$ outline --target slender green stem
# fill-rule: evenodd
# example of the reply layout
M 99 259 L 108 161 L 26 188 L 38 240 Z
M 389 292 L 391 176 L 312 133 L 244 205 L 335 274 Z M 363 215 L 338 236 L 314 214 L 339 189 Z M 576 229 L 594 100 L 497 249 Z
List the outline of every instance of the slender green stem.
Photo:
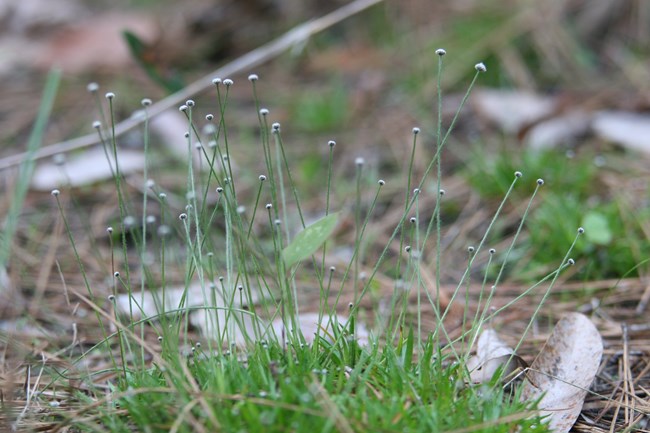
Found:
M 436 206 L 433 218 L 436 224 L 435 257 L 436 310 L 440 315 L 440 291 L 441 269 L 441 209 L 440 202 L 442 198 L 442 193 L 441 184 L 442 180 L 441 161 L 441 154 L 440 149 L 442 145 L 442 88 L 441 84 L 443 63 L 443 56 L 438 55 L 437 92 L 437 115 L 436 138 L 436 148 L 437 152 L 436 164 L 437 178 L 436 186 L 437 190 L 436 197 Z M 441 321 L 438 326 L 443 326 Z
M 354 291 L 354 302 L 356 302 L 358 298 L 358 294 L 359 290 L 358 286 L 359 276 L 359 261 L 361 245 L 361 177 L 363 165 L 363 159 L 358 157 L 355 162 L 356 170 L 356 177 L 355 184 L 356 188 L 355 199 L 355 251 L 357 252 L 354 257 L 353 283 Z
M 433 168 L 449 136 L 450 132 L 453 128 L 463 107 L 467 101 L 480 73 L 478 70 L 463 97 L 454 117 L 451 123 L 450 128 L 444 136 L 440 146 L 426 168 L 417 190 L 422 188 L 430 172 Z M 402 216 L 390 236 L 386 245 L 380 254 L 374 267 L 368 279 L 369 282 L 372 281 L 383 262 L 393 241 L 402 228 L 410 209 L 413 205 L 415 199 L 411 199 L 408 203 Z M 368 282 L 361 292 L 358 300 L 353 308 L 357 310 L 359 302 L 365 295 L 371 286 Z M 425 241 L 423 239 L 423 246 Z
M 549 296 L 562 270 L 568 265 L 572 265 L 573 261 L 570 257 L 572 252 L 580 237 L 584 233 L 584 229 L 582 227 L 577 230 L 577 233 L 573 241 L 557 269 L 553 274 L 553 277 L 544 294 L 541 300 L 537 305 L 525 329 L 522 334 L 520 339 L 514 349 L 513 354 L 517 352 L 522 343 L 526 340 L 528 333 L 535 322 L 539 313 Z
M 97 302 L 90 283 L 82 260 L 77 248 L 76 243 L 74 238 L 63 208 L 59 198 L 59 191 L 54 189 L 52 193 L 55 198 L 60 215 L 64 223 L 67 236 L 73 251 L 74 256 L 80 271 L 84 285 L 91 301 Z M 95 310 L 95 315 L 101 331 L 102 336 L 106 343 L 106 347 L 107 351 L 110 355 L 112 363 L 114 368 L 117 369 L 117 364 L 113 356 L 107 339 L 107 335 L 105 327 L 98 312 Z

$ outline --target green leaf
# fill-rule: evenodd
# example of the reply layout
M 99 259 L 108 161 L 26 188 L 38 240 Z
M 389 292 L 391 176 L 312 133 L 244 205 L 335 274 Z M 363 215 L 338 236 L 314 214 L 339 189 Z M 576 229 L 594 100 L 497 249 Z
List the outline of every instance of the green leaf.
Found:
M 588 241 L 598 245 L 606 245 L 611 243 L 613 236 L 607 217 L 601 213 L 594 211 L 590 211 L 584 216 L 582 224 L 585 230 L 585 234 Z
M 159 69 L 148 55 L 149 48 L 137 35 L 125 29 L 122 33 L 132 56 L 135 60 L 146 73 L 150 79 L 170 93 L 175 93 L 184 87 L 182 80 L 176 74 L 170 77 L 166 77 Z
M 306 228 L 298 234 L 288 246 L 283 249 L 282 256 L 286 267 L 288 268 L 301 261 L 311 256 L 327 239 L 332 233 L 338 223 L 339 213 L 333 213 L 322 218 Z

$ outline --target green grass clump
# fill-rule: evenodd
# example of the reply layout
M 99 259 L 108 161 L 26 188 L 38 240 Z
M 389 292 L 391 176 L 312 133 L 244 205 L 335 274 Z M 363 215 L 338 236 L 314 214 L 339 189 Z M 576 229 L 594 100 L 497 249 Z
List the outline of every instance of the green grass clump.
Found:
M 576 277 L 585 280 L 619 278 L 623 275 L 630 276 L 638 276 L 650 253 L 650 249 L 642 229 L 642 222 L 646 218 L 640 212 L 633 212 L 620 201 L 605 203 L 592 201 L 588 206 L 583 201 L 571 194 L 560 196 L 555 194 L 546 198 L 543 206 L 536 210 L 530 221 L 529 244 L 538 246 L 550 255 L 561 254 L 561 242 L 574 237 L 570 225 L 577 224 L 585 227 L 585 242 L 576 247 L 576 255 L 588 259 L 588 264 L 582 267 Z M 531 258 L 530 269 L 548 270 L 550 263 L 540 256 Z
M 558 150 L 533 151 L 524 149 L 513 149 L 506 146 L 493 152 L 486 149 L 493 147 L 489 142 L 474 147 L 470 153 L 468 162 L 464 171 L 465 177 L 474 190 L 484 198 L 494 200 L 500 199 L 509 188 L 513 171 L 520 170 L 532 178 L 543 178 L 547 184 L 553 185 L 553 190 L 546 193 L 551 195 L 554 191 L 563 194 L 569 191 L 581 199 L 587 199 L 599 190 L 597 179 L 598 169 L 593 162 L 593 155 L 579 155 L 574 158 L 568 158 L 565 154 Z M 534 185 L 523 185 L 514 192 L 515 196 L 524 196 L 532 193 Z
M 332 343 L 324 339 L 311 346 L 295 346 L 285 350 L 276 342 L 260 342 L 246 350 L 217 355 L 204 352 L 199 348 L 187 359 L 173 354 L 165 360 L 166 369 L 159 366 L 133 374 L 116 390 L 113 405 L 122 409 L 117 416 L 111 409 L 99 415 L 99 421 L 111 431 L 132 430 L 154 432 L 192 432 L 204 429 L 211 431 L 262 431 L 275 432 L 316 430 L 320 432 L 366 432 L 370 431 L 397 432 L 450 432 L 465 429 L 480 432 L 508 432 L 518 428 L 528 432 L 546 432 L 546 427 L 530 414 L 535 402 L 519 402 L 516 395 L 504 392 L 500 385 L 467 386 L 465 373 L 461 365 L 443 366 L 431 340 L 424 345 L 422 357 L 414 361 L 405 348 L 413 346 L 413 341 L 404 341 L 396 346 L 361 348 L 354 342 L 340 339 Z M 82 425 L 83 431 L 97 431 L 95 425 Z
M 535 280 L 553 269 L 558 257 L 563 256 L 567 245 L 575 237 L 575 227 L 585 227 L 585 241 L 576 246 L 576 256 L 589 258 L 589 266 L 581 266 L 573 278 L 588 280 L 618 278 L 622 275 L 637 275 L 644 266 L 638 267 L 650 253 L 650 247 L 644 240 L 644 211 L 634 209 L 621 198 L 611 199 L 614 195 L 598 178 L 607 168 L 597 166 L 601 159 L 588 152 L 581 152 L 571 157 L 556 149 L 541 151 L 525 150 L 517 153 L 510 149 L 501 149 L 490 155 L 484 148 L 475 147 L 465 170 L 465 177 L 474 190 L 487 200 L 494 200 L 502 197 L 509 187 L 512 171 L 520 167 L 528 176 L 542 177 L 550 185 L 527 224 L 527 238 L 516 247 L 513 256 L 523 259 L 517 263 L 517 279 Z M 530 185 L 524 185 L 512 194 L 520 197 L 533 191 Z M 512 228 L 500 227 L 503 235 Z M 532 250 L 545 252 L 541 254 L 529 255 Z

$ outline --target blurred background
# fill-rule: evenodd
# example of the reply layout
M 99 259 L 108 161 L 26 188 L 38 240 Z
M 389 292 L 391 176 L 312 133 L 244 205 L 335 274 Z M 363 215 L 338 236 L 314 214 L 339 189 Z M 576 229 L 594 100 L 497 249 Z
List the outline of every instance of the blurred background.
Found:
M 510 258 L 520 261 L 512 278 L 531 280 L 555 268 L 580 225 L 586 226 L 590 241 L 578 246 L 577 257 L 588 257 L 569 278 L 587 280 L 645 275 L 650 252 L 648 208 L 648 155 L 650 151 L 650 3 L 642 0 L 558 0 L 539 2 L 516 0 L 464 0 L 445 2 L 408 0 L 380 2 L 280 53 L 253 70 L 243 70 L 229 77 L 235 81 L 227 108 L 237 161 L 253 184 L 264 167 L 257 157 L 258 121 L 248 75 L 256 72 L 259 103 L 271 110 L 270 121 L 280 121 L 288 150 L 296 162 L 296 175 L 314 213 L 321 209 L 327 140 L 337 140 L 336 165 L 342 184 L 335 186 L 344 198 L 356 157 L 366 158 L 368 185 L 374 185 L 378 177 L 402 176 L 410 148 L 412 126 L 423 129 L 415 171 L 416 178 L 424 172 L 436 143 L 438 48 L 444 48 L 442 124 L 449 125 L 480 61 L 487 65 L 459 118 L 442 161 L 448 186 L 444 225 L 459 228 L 448 236 L 446 246 L 460 251 L 479 234 L 508 187 L 514 170 L 522 170 L 528 183 L 516 193 L 511 216 L 495 229 L 494 242 L 511 234 L 538 176 L 547 182 L 538 211 L 531 217 L 528 234 Z M 93 132 L 90 124 L 101 115 L 86 86 L 93 81 L 100 85 L 99 95 L 114 91 L 117 121 L 131 117 L 145 97 L 157 102 L 298 25 L 342 7 L 347 1 L 289 0 L 109 0 L 1 0 L 0 11 L 0 159 L 23 152 L 39 104 L 45 73 L 54 66 L 63 70 L 63 80 L 45 136 L 44 147 Z M 183 152 L 184 117 L 173 108 L 152 125 L 157 160 L 151 170 L 156 181 L 170 188 L 185 175 L 177 156 Z M 47 157 L 36 169 L 32 190 L 48 192 L 60 182 L 49 165 L 58 163 Z M 102 197 L 101 179 L 92 176 L 70 181 L 90 197 Z M 208 89 L 193 96 L 202 117 L 216 109 L 214 90 Z M 137 129 L 120 137 L 120 147 L 136 152 L 135 173 L 143 134 Z M 3 169 L 3 190 L 11 184 L 11 170 Z M 107 219 L 97 215 L 96 230 L 103 230 Z M 64 157 L 82 159 L 87 147 Z M 389 198 L 381 209 L 387 213 L 392 202 Z M 12 199 L 5 194 L 3 207 Z
M 643 0 L 572 0 L 540 2 L 505 0 L 437 2 L 409 0 L 382 2 L 312 38 L 264 65 L 268 83 L 263 89 L 266 93 L 284 95 L 283 109 L 299 111 L 301 95 L 310 89 L 317 95 L 318 87 L 346 89 L 338 97 L 345 111 L 334 125 L 320 125 L 320 129 L 342 129 L 388 102 L 404 98 L 404 110 L 432 109 L 437 63 L 434 49 L 444 47 L 449 54 L 443 79 L 447 91 L 463 90 L 474 72 L 471 66 L 482 60 L 490 72 L 479 81 L 481 87 L 524 90 L 538 95 L 553 95 L 560 99 L 555 110 L 543 116 L 557 115 L 557 111 L 615 109 L 642 112 L 648 108 L 648 53 L 650 45 L 650 6 Z M 126 88 L 124 106 L 138 101 L 144 93 L 156 101 L 223 64 L 266 43 L 292 27 L 343 6 L 344 1 L 251 0 L 188 0 L 180 2 L 161 0 L 128 0 L 83 2 L 79 0 L 1 0 L 0 5 L 0 75 L 2 79 L 2 139 L 21 136 L 35 112 L 43 73 L 53 66 L 63 69 L 66 85 L 57 108 L 79 107 L 85 101 L 76 92 L 85 90 L 86 82 L 95 81 L 115 92 Z M 523 135 L 515 120 L 497 125 Z M 530 128 L 536 112 L 523 122 Z M 63 138 L 71 131 L 62 131 L 51 139 Z M 318 129 L 319 125 L 306 124 L 302 128 Z
M 628 350 L 644 359 L 628 377 L 647 376 L 650 237 L 650 2 L 646 0 L 384 0 L 270 56 L 256 68 L 235 68 L 233 63 L 296 27 L 359 0 L 0 0 L 0 343 L 6 344 L 0 369 L 55 352 L 75 341 L 94 342 L 102 338 L 91 310 L 67 291 L 83 290 L 87 278 L 101 307 L 109 311 L 108 295 L 115 291 L 114 267 L 131 269 L 133 282 L 141 271 L 138 246 L 129 244 L 127 263 L 121 263 L 120 229 L 127 233 L 140 223 L 169 229 L 169 233 L 149 231 L 151 251 L 166 251 L 165 266 L 157 266 L 158 257 L 145 255 L 148 288 L 188 284 L 187 243 L 177 218 L 187 203 L 187 118 L 177 108 L 192 97 L 198 134 L 209 145 L 208 112 L 218 117 L 220 108 L 211 78 L 233 79 L 225 114 L 239 202 L 252 208 L 266 167 L 260 155 L 259 106 L 270 109 L 269 122 L 280 122 L 283 141 L 308 223 L 324 214 L 330 140 L 335 140 L 331 210 L 343 215 L 327 251 L 327 264 L 349 263 L 356 238 L 354 212 L 356 181 L 360 182 L 362 215 L 369 210 L 380 178 L 385 180 L 359 251 L 361 273 L 369 274 L 403 214 L 414 127 L 419 127 L 411 186 L 421 181 L 436 152 L 438 114 L 445 134 L 471 82 L 476 81 L 442 153 L 441 264 L 437 270 L 435 241 L 420 253 L 418 275 L 431 291 L 439 275 L 444 306 L 467 268 L 469 245 L 477 245 L 490 225 L 484 251 L 474 259 L 466 296 L 458 296 L 449 320 L 467 303 L 473 312 L 486 288 L 501 277 L 492 305 L 503 306 L 532 287 L 525 300 L 499 315 L 517 341 L 547 289 L 535 284 L 564 263 L 579 226 L 586 232 L 570 253 L 576 263 L 559 274 L 543 313 L 549 321 L 534 324 L 536 334 L 565 311 L 589 313 L 609 340 L 607 368 L 629 371 L 617 364 Z M 131 214 L 121 220 L 112 173 L 92 125 L 99 120 L 109 135 L 107 92 L 114 92 L 115 121 L 136 122 L 143 97 L 153 100 L 152 113 L 164 101 L 173 101 L 151 120 L 147 175 L 144 171 L 144 129 L 140 124 L 117 138 L 120 165 Z M 53 67 L 62 70 L 62 79 L 44 135 L 42 151 L 23 201 L 18 167 L 38 111 L 47 74 Z M 402 245 L 394 241 L 370 288 L 367 308 L 380 314 L 393 294 L 410 297 L 394 259 L 403 255 Z M 439 195 L 435 175 L 430 175 L 418 199 L 419 229 L 429 226 Z M 299 280 L 301 303 L 314 310 L 320 305 L 318 285 L 309 277 Z M 265 251 L 273 251 L 268 221 L 258 215 L 253 228 Z M 519 170 L 524 173 L 493 226 L 489 224 Z M 540 178 L 544 178 L 515 246 L 509 248 Z M 224 224 L 216 222 L 210 235 L 213 245 L 223 245 Z M 58 187 L 69 227 L 64 227 L 57 203 L 49 193 Z M 432 311 L 422 312 L 425 328 L 437 326 Z M 441 59 L 443 100 L 438 111 L 437 87 Z M 67 236 L 68 228 L 79 253 L 83 276 Z M 22 374 L 9 377 L 15 390 L 26 382 Z M 90 141 L 72 147 L 69 140 L 91 134 Z M 234 72 L 225 77 L 215 74 L 225 64 Z M 145 216 L 141 202 L 144 193 L 151 197 Z M 475 65 L 482 61 L 488 71 L 477 76 Z M 205 198 L 209 206 L 216 201 L 214 187 Z M 249 75 L 258 74 L 255 99 Z M 594 388 L 616 400 L 614 390 Z M 223 256 L 216 253 L 216 266 L 225 268 Z M 613 378 L 607 385 L 628 392 Z M 168 196 L 163 206 L 157 197 L 162 190 Z M 199 90 L 178 98 L 189 86 Z M 440 60 L 435 51 L 441 47 L 447 52 Z M 98 91 L 89 94 L 89 83 L 96 83 Z M 358 158 L 365 159 L 357 180 Z M 348 298 L 337 305 L 348 312 Z M 414 317 L 417 303 L 407 302 Z

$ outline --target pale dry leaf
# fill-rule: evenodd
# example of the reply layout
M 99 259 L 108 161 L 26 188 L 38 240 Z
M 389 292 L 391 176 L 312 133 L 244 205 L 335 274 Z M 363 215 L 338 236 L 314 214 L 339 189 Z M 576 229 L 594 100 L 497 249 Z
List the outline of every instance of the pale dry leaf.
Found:
M 592 129 L 596 135 L 605 140 L 613 142 L 631 150 L 650 153 L 650 115 L 619 111 L 603 111 L 595 114 L 592 124 Z
M 185 307 L 193 307 L 201 304 L 201 286 L 197 285 L 192 285 L 186 290 L 182 287 L 167 288 L 163 291 L 161 290 L 140 292 L 124 293 L 116 296 L 115 301 L 115 307 L 120 314 L 126 314 L 133 315 L 133 319 L 137 319 L 157 316 L 159 314 L 164 314 L 170 311 L 176 310 L 179 306 L 183 297 L 187 298 L 184 304 Z M 164 303 L 163 300 L 163 292 L 164 294 Z
M 311 344 L 314 340 L 316 333 L 324 337 L 329 340 L 334 334 L 332 327 L 345 324 L 348 319 L 346 316 L 336 316 L 331 319 L 326 315 L 319 319 L 319 313 L 300 313 L 297 319 L 297 323 L 304 337 L 306 342 Z M 370 336 L 368 331 L 365 326 L 357 321 L 355 324 L 355 338 L 360 345 L 368 345 Z M 280 336 L 284 327 L 281 319 L 277 319 L 272 322 L 272 328 L 276 336 Z
M 281 341 L 284 327 L 281 319 L 277 318 L 273 322 L 268 323 L 244 308 L 248 303 L 242 304 L 236 295 L 231 308 L 227 308 L 229 301 L 225 301 L 221 293 L 204 288 L 207 296 L 212 298 L 206 302 L 203 295 L 204 291 L 199 283 L 194 283 L 186 289 L 182 287 L 170 287 L 165 290 L 165 313 L 177 310 L 184 297 L 184 308 L 200 307 L 208 304 L 210 308 L 192 310 L 189 315 L 190 323 L 200 331 L 202 335 L 215 338 L 219 335 L 227 342 L 242 346 L 252 339 L 259 339 Z M 117 295 L 115 305 L 118 312 L 124 315 L 132 315 L 134 320 L 146 317 L 155 317 L 162 313 L 162 290 Z M 317 332 L 327 339 L 334 335 L 332 327 L 335 323 L 344 325 L 349 318 L 341 315 L 331 321 L 328 316 L 323 316 L 320 321 L 318 313 L 303 313 L 298 315 L 297 323 L 307 343 L 312 343 Z M 355 339 L 362 345 L 369 345 L 370 334 L 363 324 L 357 322 L 355 328 Z M 258 302 L 257 290 L 252 290 L 252 303 Z
M 234 344 L 238 346 L 244 346 L 247 341 L 254 340 L 258 338 L 267 340 L 271 338 L 269 334 L 268 325 L 258 316 L 235 305 L 232 309 L 226 308 L 222 304 L 221 308 L 213 309 L 201 309 L 190 312 L 190 323 L 199 330 L 202 335 L 217 340 L 222 340 L 230 344 Z
M 538 406 L 542 416 L 545 416 L 551 430 L 555 433 L 566 433 L 571 429 L 580 413 L 588 390 L 598 370 L 603 352 L 602 338 L 591 320 L 581 313 L 570 313 L 560 320 L 540 353 L 531 366 L 526 376 L 521 397 L 522 401 L 541 399 Z
M 289 334 L 292 328 L 284 326 L 281 318 L 277 318 L 270 323 L 246 311 L 237 311 L 217 310 L 217 314 L 211 314 L 207 311 L 194 311 L 190 316 L 191 324 L 201 330 L 202 335 L 216 337 L 219 333 L 227 342 L 242 346 L 251 340 L 280 341 Z M 312 343 L 317 332 L 329 341 L 334 334 L 332 327 L 334 323 L 345 324 L 348 318 L 340 315 L 335 321 L 331 321 L 327 316 L 323 316 L 320 321 L 318 313 L 300 313 L 297 318 L 297 323 L 303 336 L 308 344 Z M 361 324 L 357 323 L 355 336 L 358 343 L 362 345 L 368 345 L 369 334 L 366 328 Z
M 109 152 L 110 166 L 106 154 L 102 148 L 97 147 L 86 151 L 81 154 L 70 157 L 64 164 L 58 164 L 54 162 L 46 162 L 38 165 L 34 172 L 31 183 L 33 189 L 41 191 L 48 191 L 65 185 L 75 187 L 86 186 L 101 181 L 113 178 L 111 167 L 115 167 L 113 156 Z M 145 155 L 139 151 L 122 149 L 118 151 L 118 159 L 120 172 L 124 175 L 143 170 L 145 162 Z
M 471 102 L 478 115 L 497 126 L 505 132 L 514 134 L 519 132 L 522 128 L 551 114 L 556 109 L 556 99 L 549 97 L 541 96 L 530 92 L 489 89 L 478 89 L 472 93 Z
M 591 120 L 591 115 L 579 110 L 567 112 L 560 116 L 543 121 L 536 124 L 528 131 L 525 137 L 525 142 L 528 147 L 535 150 L 539 150 L 556 147 L 560 145 L 573 142 L 578 138 L 588 132 Z
M 477 342 L 477 351 L 476 355 L 469 358 L 467 362 L 467 368 L 470 374 L 471 381 L 476 384 L 483 383 L 490 381 L 498 370 L 503 367 L 503 373 L 504 377 L 512 373 L 517 367 L 519 358 L 514 354 L 514 350 L 505 343 L 494 329 L 488 328 L 482 331 Z
M 156 291 L 147 290 L 143 293 L 139 291 L 128 294 L 121 294 L 116 297 L 115 302 L 117 311 L 122 314 L 133 314 L 133 319 L 152 317 L 172 311 L 177 310 L 181 305 L 181 301 L 183 301 L 183 308 L 199 307 L 205 305 L 210 305 L 214 307 L 223 309 L 229 303 L 225 302 L 220 292 L 216 290 L 211 290 L 208 286 L 203 287 L 198 282 L 190 285 L 186 288 L 182 287 L 169 287 L 164 290 L 154 290 Z M 243 306 L 239 300 L 239 296 L 235 296 L 232 303 L 235 309 Z M 257 302 L 257 292 L 253 290 L 251 292 L 253 298 L 250 302 Z M 164 294 L 164 311 L 162 310 L 163 300 L 163 292 Z
M 183 287 L 169 287 L 164 290 L 164 310 L 163 306 L 163 290 L 139 292 L 118 295 L 115 300 L 115 305 L 118 312 L 123 315 L 132 315 L 133 321 L 142 318 L 156 318 L 161 314 L 165 314 L 176 311 L 180 308 L 190 309 L 189 318 L 191 324 L 198 329 L 203 335 L 216 337 L 219 332 L 228 342 L 242 345 L 246 342 L 245 335 L 254 336 L 260 329 L 264 329 L 264 324 L 251 314 L 244 310 L 238 296 L 233 297 L 232 308 L 227 308 L 231 303 L 229 298 L 227 302 L 220 292 L 211 290 L 197 282 L 190 285 L 187 289 Z M 251 302 L 257 302 L 257 291 L 251 291 L 253 298 Z M 227 328 L 223 325 L 227 323 L 232 324 Z M 209 306 L 206 308 L 197 308 L 203 306 Z

